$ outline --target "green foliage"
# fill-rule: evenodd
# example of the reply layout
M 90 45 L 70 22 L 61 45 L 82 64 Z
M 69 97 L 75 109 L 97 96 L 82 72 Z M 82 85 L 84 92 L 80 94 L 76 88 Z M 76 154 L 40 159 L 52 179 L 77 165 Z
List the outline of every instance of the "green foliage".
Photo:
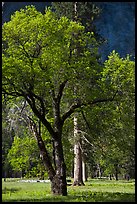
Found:
M 53 101 L 55 97 L 61 95 L 60 110 L 61 116 L 65 113 L 73 102 L 75 97 L 80 97 L 81 97 L 81 101 L 87 100 L 85 92 L 87 88 L 87 97 L 89 94 L 91 89 L 85 82 L 90 80 L 90 76 L 96 74 L 96 68 L 98 65 L 96 58 L 97 52 L 97 44 L 93 33 L 85 33 L 85 28 L 79 23 L 74 22 L 65 17 L 57 18 L 56 14 L 47 9 L 44 15 L 36 10 L 34 6 L 29 6 L 16 12 L 12 15 L 11 20 L 3 25 L 2 30 L 3 56 L 2 54 L 3 66 L 3 72 L 2 79 L 3 85 L 2 87 L 4 96 L 8 98 L 9 96 L 18 97 L 23 97 L 29 101 L 31 97 L 34 97 L 31 102 L 31 108 L 35 106 L 40 115 L 43 110 L 43 115 L 53 128 L 55 122 Z M 18 152 L 13 144 L 13 156 L 11 153 L 11 162 L 16 169 L 28 169 L 29 164 L 28 160 L 29 160 L 28 156 L 23 160 L 24 154 L 29 155 L 29 146 L 25 152 L 20 153 L 20 158 L 13 159 Z M 68 81 L 63 93 L 59 93 L 61 86 L 64 81 Z M 73 88 L 75 83 L 75 85 L 79 90 L 76 96 L 74 96 Z M 49 142 L 45 141 L 47 149 Z M 21 146 L 21 141 L 19 141 L 18 146 Z M 95 64 L 91 68 L 91 62 Z M 92 47 L 87 46 L 92 43 Z M 22 142 L 25 146 L 25 141 Z M 16 146 L 16 139 L 14 143 Z
M 58 19 L 54 13 L 49 10 L 43 15 L 34 8 L 29 6 L 25 10 L 17 11 L 12 17 L 10 22 L 4 23 L 2 28 L 3 44 L 3 57 L 2 55 L 3 63 L 3 92 L 8 95 L 19 96 L 23 93 L 27 93 L 30 90 L 42 97 L 45 101 L 47 109 L 50 114 L 52 101 L 50 96 L 51 90 L 55 89 L 55 93 L 57 93 L 60 85 L 64 80 L 68 79 L 68 84 L 63 95 L 64 101 L 72 96 L 71 99 L 73 98 L 73 93 L 72 89 L 74 82 L 79 91 L 78 96 L 84 96 L 81 98 L 86 100 L 85 90 L 89 91 L 87 95 L 88 96 L 91 90 L 88 81 L 90 80 L 90 76 L 95 76 L 97 73 L 98 65 L 96 57 L 97 53 L 97 44 L 93 34 L 89 32 L 85 34 L 84 28 L 81 24 L 74 22 L 65 17 Z M 80 52 L 75 52 L 78 46 Z M 88 44 L 92 44 L 91 48 L 87 47 Z M 94 64 L 92 67 L 90 63 Z
M 129 161 L 134 160 L 135 153 L 134 155 L 135 149 L 134 145 L 135 143 L 135 131 L 134 133 L 135 127 L 135 62 L 131 60 L 130 61 L 130 56 L 128 55 L 124 58 L 120 58 L 120 56 L 114 51 L 113 51 L 108 58 L 105 63 L 102 80 L 109 81 L 110 81 L 110 85 L 107 89 L 118 92 L 118 95 L 115 102 L 114 102 L 113 106 L 110 106 L 111 116 L 111 121 L 109 116 L 109 123 L 107 119 L 106 122 L 109 125 L 107 133 L 110 133 L 111 137 L 111 139 L 109 143 L 110 147 L 108 151 L 111 155 L 108 153 L 108 157 L 112 161 L 108 163 L 114 163 L 113 160 L 114 158 L 118 161 L 119 165 L 123 166 L 125 168 L 126 164 L 131 162 Z M 129 169 L 125 169 L 128 171 L 129 173 Z M 134 167 L 134 162 L 132 164 Z
M 73 20 L 77 20 L 77 22 L 80 22 L 85 26 L 86 32 L 91 31 L 95 33 L 96 33 L 96 38 L 100 38 L 99 34 L 97 34 L 95 26 L 94 21 L 99 15 L 101 11 L 101 9 L 97 7 L 94 3 L 95 2 L 52 2 L 52 5 L 53 9 L 59 18 L 63 16 L 65 16 L 70 19 Z M 75 5 L 76 3 L 76 8 L 77 12 L 75 14 Z
M 92 164 L 92 170 L 94 164 L 100 164 L 100 166 L 103 171 L 103 175 L 106 176 L 110 173 L 114 174 L 115 170 L 115 165 L 118 164 L 120 173 L 123 174 L 128 172 L 134 179 L 135 173 L 134 168 L 135 170 L 135 73 L 135 62 L 131 60 L 129 56 L 122 58 L 114 51 L 113 51 L 105 62 L 104 67 L 102 73 L 102 77 L 100 77 L 100 82 L 99 89 L 102 90 L 102 94 L 105 98 L 106 93 L 109 95 L 115 94 L 114 101 L 110 101 L 106 103 L 101 103 L 96 106 L 92 107 L 88 107 L 82 108 L 85 116 L 84 122 L 80 126 L 82 131 L 88 133 L 84 135 L 90 143 L 89 147 L 86 146 L 87 157 L 86 161 Z
M 39 154 L 38 153 L 38 149 L 36 141 L 32 138 L 27 136 L 24 136 L 24 138 L 20 138 L 16 136 L 15 135 L 14 140 L 12 146 L 12 147 L 9 151 L 8 155 L 8 159 L 10 162 L 14 170 L 19 171 L 27 171 L 30 167 L 31 164 L 37 162 L 38 158 L 37 160 Z M 37 153 L 37 158 L 36 156 Z
M 38 148 L 37 143 L 34 137 L 30 136 L 24 135 L 23 139 L 16 136 L 15 135 L 14 140 L 12 146 L 9 150 L 7 160 L 8 158 L 8 161 L 11 165 L 14 171 L 15 169 L 16 173 L 18 171 L 24 172 L 24 175 L 22 176 L 28 177 L 32 177 L 47 178 L 47 173 L 45 170 L 45 168 L 41 159 L 40 158 L 40 153 Z M 45 138 L 45 142 L 48 137 L 44 137 Z M 49 148 L 51 148 L 50 145 Z
M 8 105 L 7 107 L 7 105 L 3 103 L 2 110 L 2 168 L 3 166 L 2 170 L 2 174 L 5 178 L 6 177 L 11 175 L 9 174 L 11 171 L 11 167 L 8 161 L 7 156 L 8 152 L 12 145 L 13 139 L 15 135 L 15 132 L 11 124 L 10 117 L 9 118 L 10 113 L 9 115 L 10 110 Z
M 10 164 L 10 169 L 7 169 L 8 173 L 12 170 L 16 171 L 14 172 L 20 171 L 25 172 L 23 176 L 28 177 L 32 177 L 36 176 L 40 178 L 43 174 L 46 179 L 47 175 L 47 172 L 45 172 L 45 168 L 40 158 L 40 153 L 38 148 L 36 139 L 34 134 L 30 129 L 28 116 L 30 115 L 36 123 L 37 125 L 37 121 L 36 119 L 32 114 L 30 108 L 26 105 L 24 105 L 20 100 L 18 104 L 16 100 L 16 104 L 9 103 L 6 107 L 10 107 L 8 111 L 8 115 L 7 118 L 3 115 L 4 120 L 8 119 L 7 127 L 13 131 L 14 135 L 9 137 L 5 135 L 5 128 L 4 130 L 5 124 L 3 120 L 3 142 L 2 146 L 3 150 L 3 164 L 7 165 Z M 41 130 L 42 137 L 45 143 L 48 143 L 47 148 L 49 150 L 51 150 L 50 138 L 46 130 L 42 125 Z M 8 149 L 7 149 L 5 145 L 8 145 Z
M 63 145 L 64 157 L 66 165 L 66 172 L 67 176 L 70 176 L 71 174 L 73 162 L 74 155 L 73 148 L 74 141 L 73 130 L 73 119 L 70 117 L 66 122 L 63 129 L 62 141 Z
M 102 81 L 104 82 L 106 81 L 107 83 L 110 82 L 108 89 L 109 87 L 109 89 L 121 91 L 119 94 L 126 94 L 125 92 L 129 93 L 133 95 L 134 93 L 135 83 L 135 62 L 131 60 L 129 55 L 128 54 L 126 58 L 121 58 L 118 53 L 117 54 L 114 50 L 108 57 L 108 61 L 107 59 L 104 64 L 105 65 L 102 74 Z

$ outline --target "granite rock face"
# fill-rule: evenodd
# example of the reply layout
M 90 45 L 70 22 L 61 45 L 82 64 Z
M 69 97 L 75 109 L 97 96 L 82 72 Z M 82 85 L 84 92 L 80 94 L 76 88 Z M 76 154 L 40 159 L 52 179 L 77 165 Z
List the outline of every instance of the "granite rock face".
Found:
M 123 57 L 127 54 L 131 54 L 131 55 L 135 56 L 135 2 L 95 2 L 98 7 L 100 7 L 102 11 L 98 19 L 96 19 L 95 24 L 97 28 L 98 31 L 106 41 L 100 48 L 100 52 L 102 57 L 103 62 L 104 61 L 112 50 L 116 50 L 120 55 L 122 57 Z M 34 5 L 39 11 L 44 12 L 45 6 L 51 5 L 50 4 L 50 2 L 1 2 L 3 3 L 2 8 L 3 6 L 2 23 L 3 23 L 10 20 L 10 17 L 15 11 L 25 7 L 27 5 Z
M 20 10 L 21 8 L 25 8 L 25 6 L 30 5 L 34 5 L 37 9 L 39 11 L 44 12 L 45 8 L 45 6 L 51 5 L 50 4 L 50 2 L 2 2 L 3 5 L 2 6 L 3 13 L 2 18 L 2 23 L 6 22 L 10 20 L 10 16 L 17 10 Z
M 113 50 L 115 50 L 123 57 L 127 54 L 135 55 L 135 3 L 133 2 L 99 2 L 101 3 L 96 3 L 101 9 L 102 10 L 99 18 L 98 18 L 95 23 L 98 31 L 106 40 L 108 42 L 104 44 L 100 49 L 103 56 L 103 59 L 105 59 L 109 53 Z

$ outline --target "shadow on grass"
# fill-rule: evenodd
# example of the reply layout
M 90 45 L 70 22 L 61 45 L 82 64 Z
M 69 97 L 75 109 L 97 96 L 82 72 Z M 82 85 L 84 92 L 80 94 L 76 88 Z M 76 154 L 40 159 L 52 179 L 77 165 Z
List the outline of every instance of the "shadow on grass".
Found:
M 89 202 L 135 202 L 135 196 L 134 194 L 124 193 L 118 193 L 102 192 L 90 192 L 86 191 L 88 192 L 78 193 L 73 195 L 63 196 L 52 196 L 54 195 L 49 196 L 45 196 L 45 198 L 38 199 L 36 198 L 31 198 L 26 200 L 20 199 L 22 200 L 6 200 L 2 202 L 16 202 L 20 201 L 25 202 L 84 202 L 82 201 Z
M 6 188 L 2 189 L 2 194 L 12 193 L 16 193 L 15 192 L 20 190 L 20 188 L 10 188 L 4 187 Z

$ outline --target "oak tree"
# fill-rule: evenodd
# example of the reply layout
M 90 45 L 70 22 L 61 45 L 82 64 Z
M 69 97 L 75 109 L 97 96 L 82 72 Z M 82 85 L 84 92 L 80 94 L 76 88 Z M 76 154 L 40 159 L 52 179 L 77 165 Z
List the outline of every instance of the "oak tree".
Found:
M 115 95 L 114 93 L 110 94 L 106 99 L 101 97 L 100 89 L 96 87 L 92 90 L 91 79 L 98 74 L 99 67 L 96 57 L 97 52 L 96 41 L 93 33 L 86 33 L 84 27 L 79 23 L 74 22 L 65 17 L 58 19 L 54 13 L 47 9 L 44 15 L 36 10 L 34 6 L 29 6 L 24 9 L 22 9 L 11 16 L 11 20 L 3 25 L 2 30 L 2 67 L 3 71 L 2 78 L 2 92 L 5 97 L 24 98 L 29 105 L 32 111 L 42 124 L 45 126 L 49 133 L 51 138 L 54 155 L 53 162 L 52 162 L 40 133 L 36 134 L 37 142 L 39 149 L 51 183 L 51 189 L 54 194 L 67 195 L 66 170 L 66 165 L 64 160 L 64 156 L 62 142 L 62 132 L 65 121 L 78 109 L 84 106 L 90 105 L 92 106 L 100 102 L 109 101 L 113 100 Z M 77 88 L 77 95 L 74 95 L 73 89 L 74 83 Z M 87 45 L 92 44 L 92 47 Z

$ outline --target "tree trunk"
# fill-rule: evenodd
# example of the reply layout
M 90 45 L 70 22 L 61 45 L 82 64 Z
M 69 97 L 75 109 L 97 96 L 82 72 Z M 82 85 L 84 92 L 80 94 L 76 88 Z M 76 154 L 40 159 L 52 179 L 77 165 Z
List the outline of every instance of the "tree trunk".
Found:
M 40 150 L 40 154 L 43 161 L 45 167 L 48 173 L 49 178 L 51 182 L 51 190 L 53 194 L 66 196 L 67 195 L 67 191 L 66 172 L 66 166 L 64 160 L 62 144 L 61 137 L 61 129 L 55 132 L 54 131 L 54 135 L 52 135 L 53 141 L 54 154 L 55 170 L 53 167 L 51 159 L 48 153 L 44 143 L 41 136 L 41 131 L 39 130 L 38 132 L 36 124 L 34 122 L 30 121 L 31 130 L 32 130 L 34 134 L 38 144 L 38 146 Z
M 55 175 L 51 181 L 51 185 L 52 193 L 54 194 L 66 196 L 67 194 L 67 190 L 66 173 L 66 166 L 64 161 L 63 152 L 62 143 L 60 137 L 58 137 L 58 139 L 54 141 L 55 155 L 55 162 L 56 166 L 55 169 L 56 173 Z
M 51 188 L 52 192 L 54 195 L 58 195 L 67 196 L 67 186 L 65 173 L 64 175 L 63 173 L 61 177 L 57 172 L 56 174 L 53 178 L 51 182 Z M 63 167 L 61 167 L 62 171 L 64 171 L 65 167 L 61 166 Z
M 83 158 L 82 163 L 82 171 L 83 181 L 87 181 L 87 175 L 86 164 Z
M 6 171 L 4 171 L 4 180 L 6 183 L 6 179 L 7 175 Z
M 75 112 L 74 117 L 74 142 L 75 140 L 74 149 L 74 179 L 73 186 L 78 185 L 78 186 L 80 185 L 84 185 L 82 177 L 82 159 L 81 146 L 81 142 L 78 132 L 78 126 L 77 115 Z M 74 18 L 73 20 L 77 22 L 77 2 L 74 2 Z M 74 95 L 77 95 L 77 89 L 78 88 L 74 87 Z M 76 52 L 79 50 L 75 49 L 74 52 Z M 74 100 L 77 102 L 77 99 Z
M 116 164 L 115 167 L 115 177 L 117 181 L 118 179 L 118 164 Z
M 78 134 L 78 129 L 77 118 L 75 114 L 74 119 L 74 137 L 75 141 L 74 148 L 74 179 L 73 186 L 80 185 L 84 185 L 82 175 L 82 158 L 81 145 L 81 141 Z
M 74 161 L 73 159 L 72 165 L 71 174 L 71 178 L 74 178 Z
M 66 173 L 66 166 L 64 161 L 63 152 L 62 143 L 59 137 L 55 142 L 54 140 L 55 156 L 55 162 L 56 166 L 55 167 L 55 172 L 50 161 L 49 160 L 48 154 L 46 153 L 46 149 L 44 150 L 44 146 L 42 147 L 39 146 L 40 148 L 43 160 L 44 163 L 48 172 L 49 178 L 51 182 L 51 190 L 53 194 L 57 195 L 61 195 L 66 196 L 67 194 L 67 190 Z M 43 148 L 44 151 L 42 151 Z
M 51 190 L 54 195 L 58 195 L 67 196 L 67 186 L 65 174 L 64 173 L 61 177 L 57 172 L 56 174 L 51 181 Z M 65 167 L 61 166 L 63 167 L 61 167 L 62 171 L 64 171 Z

